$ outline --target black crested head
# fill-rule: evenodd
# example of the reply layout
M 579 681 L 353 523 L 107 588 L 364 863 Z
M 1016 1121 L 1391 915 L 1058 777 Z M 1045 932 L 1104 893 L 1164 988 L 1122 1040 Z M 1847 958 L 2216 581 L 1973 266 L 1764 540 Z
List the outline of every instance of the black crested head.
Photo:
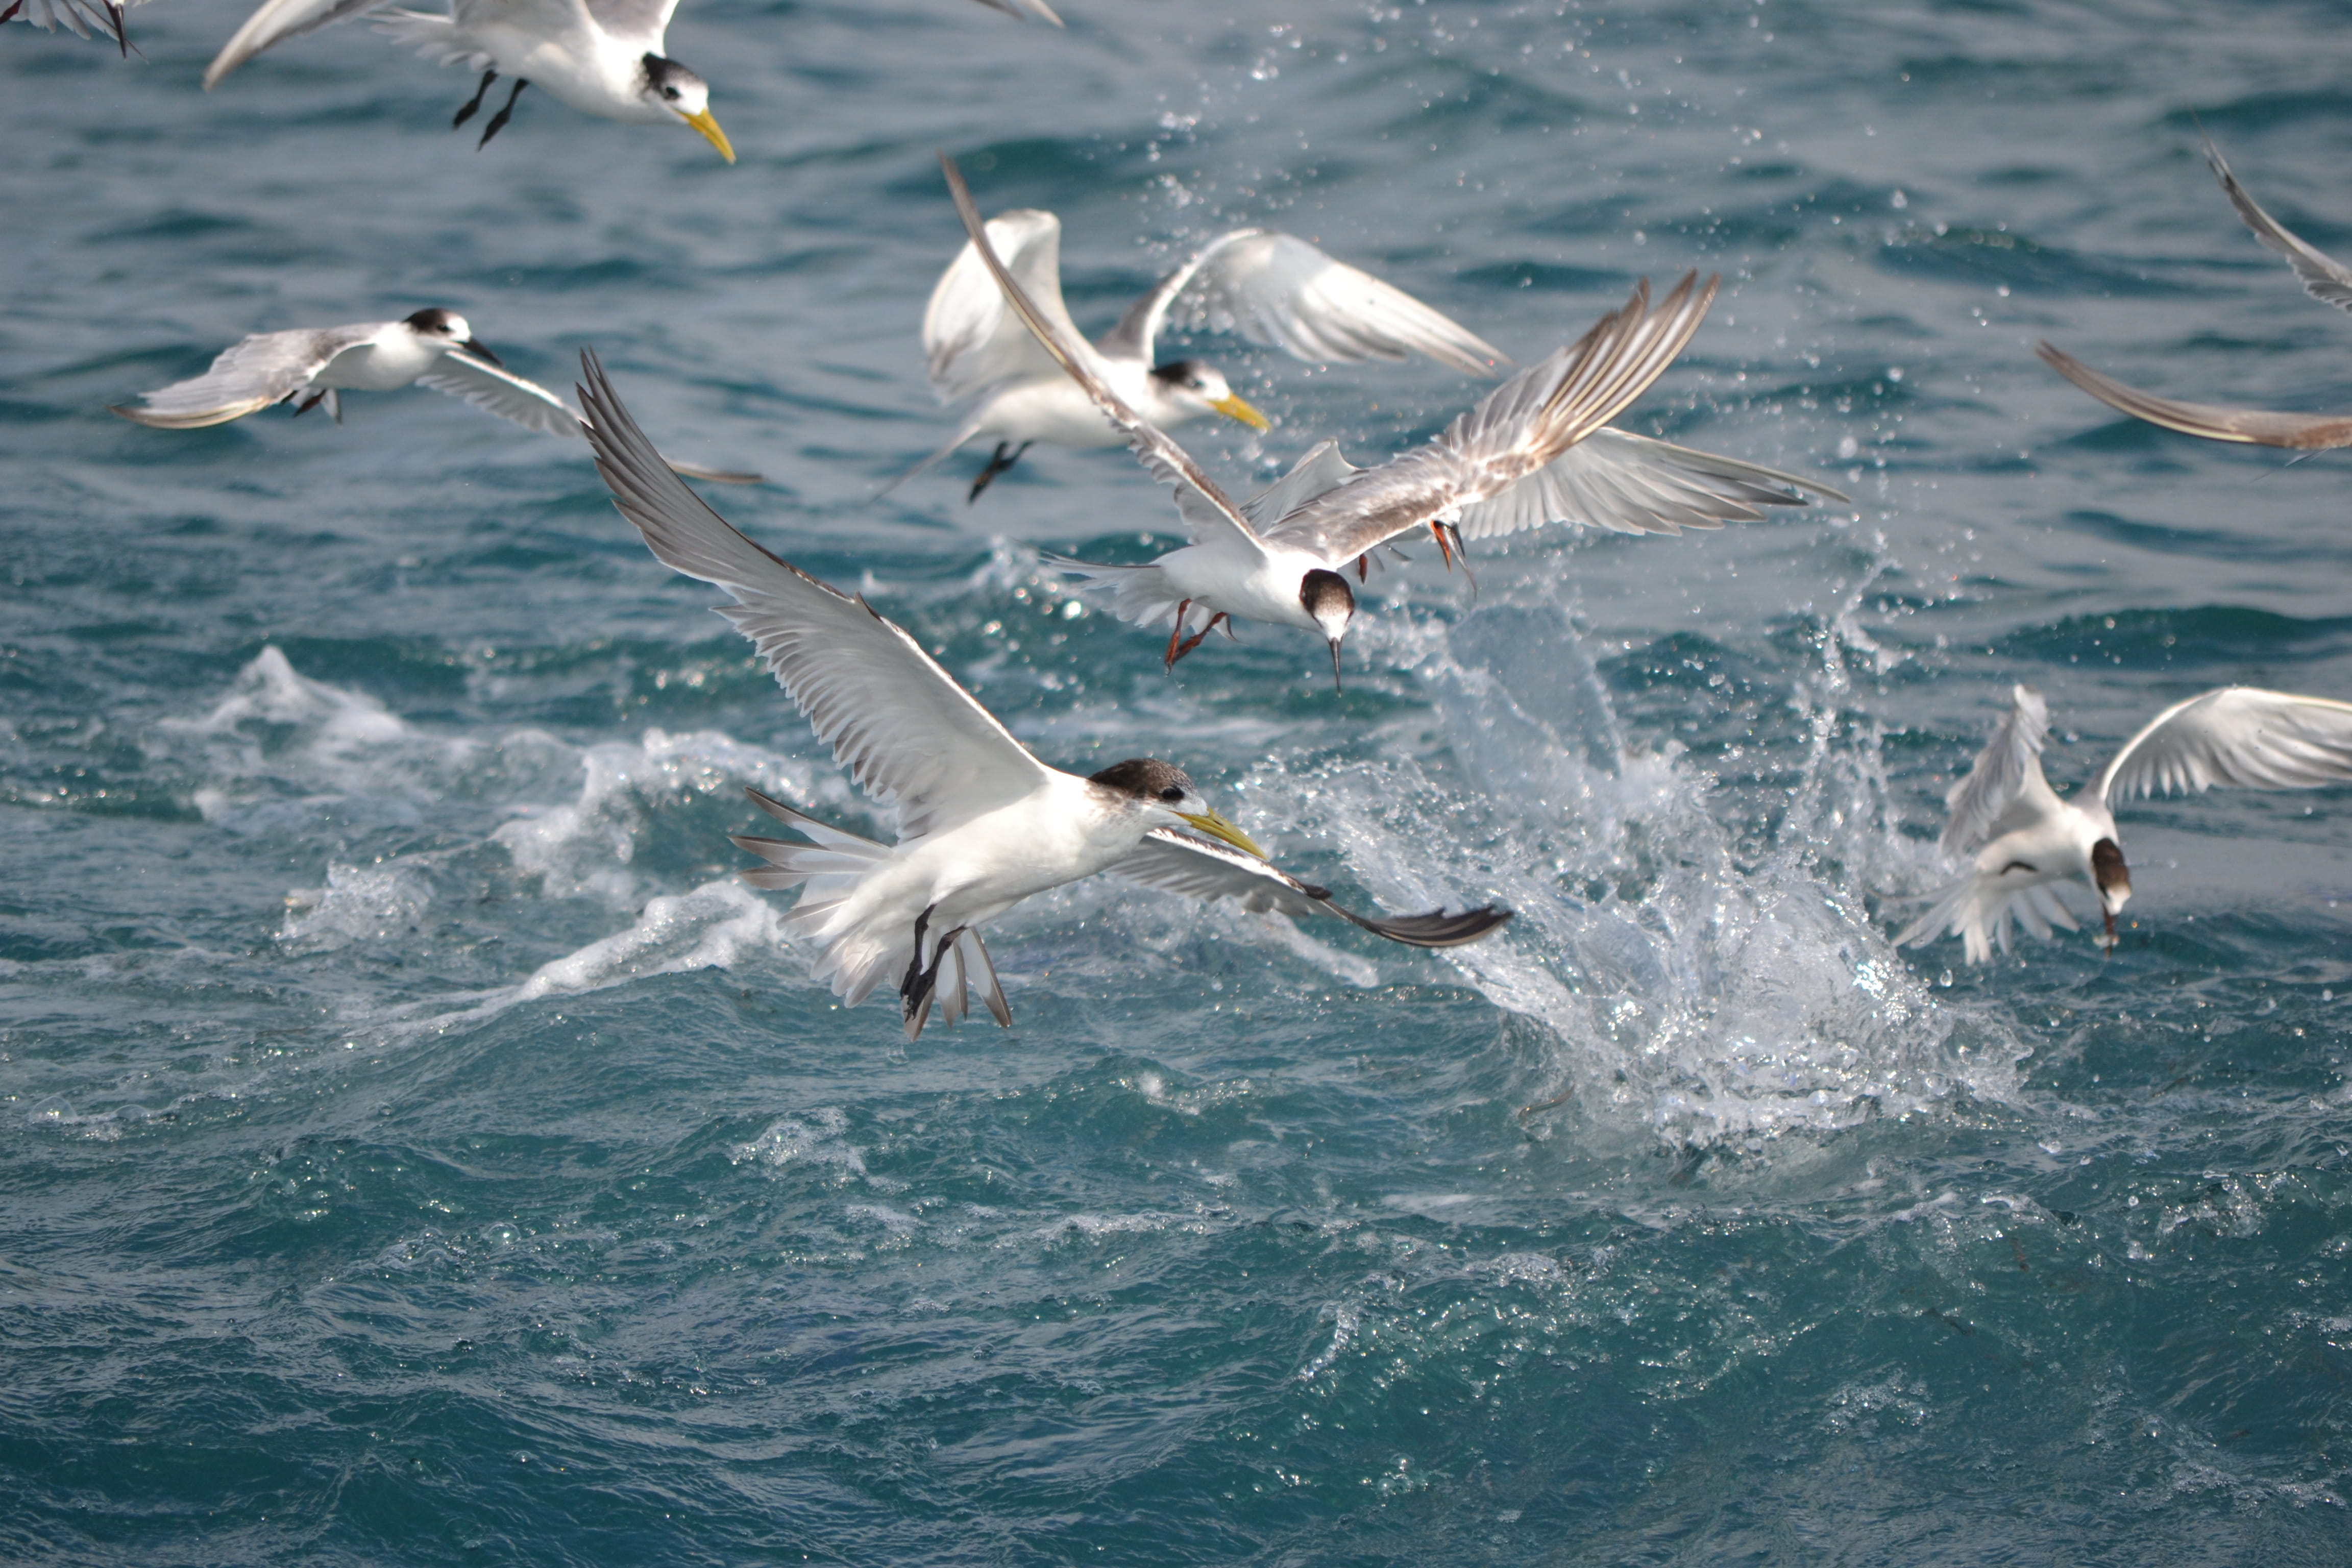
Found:
M 1198 793 L 1184 772 L 1159 759 L 1139 758 L 1121 761 L 1089 776 L 1089 782 L 1139 801 L 1172 805 Z
M 444 308 L 427 308 L 415 312 L 404 318 L 405 323 L 419 332 L 441 335 L 450 335 L 459 320 L 456 313 Z
M 642 58 L 641 63 L 647 89 L 671 100 L 683 97 L 689 87 L 708 88 L 708 83 L 690 68 L 673 59 L 649 52 Z
M 1300 601 L 1308 615 L 1329 633 L 1334 623 L 1343 630 L 1356 605 L 1352 590 L 1343 575 L 1329 570 L 1318 568 L 1307 571 L 1301 578 Z
M 2095 842 L 2090 853 L 2095 880 L 2103 898 L 2118 889 L 2127 897 L 2131 890 L 2129 873 L 2120 847 L 2113 839 L 2104 837 Z
M 1196 359 L 1185 359 L 1164 363 L 1152 368 L 1150 374 L 1153 379 L 1168 385 L 1198 389 L 1202 385 L 1209 368 L 1205 362 Z

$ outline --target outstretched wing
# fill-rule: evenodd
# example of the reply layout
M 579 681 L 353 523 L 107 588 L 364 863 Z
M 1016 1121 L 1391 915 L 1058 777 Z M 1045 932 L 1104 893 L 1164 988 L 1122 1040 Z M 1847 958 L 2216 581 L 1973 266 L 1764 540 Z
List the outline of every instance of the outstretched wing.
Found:
M 898 811 L 902 840 L 944 829 L 1031 794 L 1053 776 L 904 632 L 865 604 L 824 585 L 754 543 L 714 512 L 677 479 L 621 405 L 593 353 L 584 353 L 581 395 L 588 439 L 619 510 L 640 530 L 656 556 L 679 572 L 719 585 L 737 602 L 719 611 L 751 640 L 815 731 L 866 793 Z
M 969 240 L 937 282 L 924 316 L 922 337 L 929 379 L 942 401 L 955 402 L 974 396 L 1005 381 L 1059 374 L 1060 363 L 1043 348 L 1008 302 L 976 248 Z M 1059 220 L 1053 213 L 1018 208 L 989 220 L 985 227 L 991 243 L 1036 309 L 1076 343 L 1083 341 L 1069 319 L 1062 296 L 1058 273 Z
M 2352 781 L 2352 703 L 2242 687 L 2216 689 L 2167 709 L 2126 743 L 2100 777 L 2099 798 L 2111 808 L 2132 796 L 2207 790 L 2216 784 L 2264 789 L 2314 788 Z
M 1254 343 L 1279 347 L 1302 361 L 1316 363 L 1403 360 L 1415 352 L 1472 375 L 1492 378 L 1512 363 L 1507 357 L 1458 323 L 1388 283 L 1332 258 L 1304 239 L 1273 230 L 1244 227 L 1213 240 L 1136 301 L 1101 345 L 1104 353 L 1154 362 L 1156 339 L 1180 299 L 1190 299 L 1194 315 L 1217 331 L 1238 331 Z
M 23 0 L 23 5 L 0 8 L 0 21 L 17 19 L 53 33 L 60 24 L 79 37 L 89 37 L 94 35 L 117 43 L 120 50 L 127 57 L 130 48 L 123 12 L 145 0 L 121 0 L 120 5 L 107 0 Z
M 201 85 L 209 91 L 236 68 L 282 40 L 388 6 L 394 0 L 268 0 L 245 21 L 207 67 Z
M 2352 416 L 2299 415 L 2175 401 L 2134 389 L 2099 373 L 2045 341 L 2038 344 L 2039 356 L 2092 396 L 2127 415 L 2176 431 L 2210 439 L 2306 450 L 2331 449 L 2352 445 Z
M 1265 528 L 1363 471 L 1341 456 L 1336 440 L 1326 439 L 1303 455 L 1283 477 L 1241 503 L 1243 512 L 1254 527 Z
M 1605 316 L 1582 338 L 1512 377 L 1423 447 L 1358 474 L 1267 530 L 1268 544 L 1314 552 L 1329 563 L 1349 561 L 1390 539 L 1433 522 L 1455 521 L 1475 506 L 1500 495 L 1596 432 L 1641 394 L 1672 362 L 1702 321 L 1718 284 L 1713 278 L 1701 289 L 1692 272 L 1653 311 L 1646 282 L 1639 285 L 1624 307 Z
M 979 0 L 982 4 L 1020 19 L 1038 19 L 1058 27 L 1065 26 L 1060 17 L 1042 0 Z
M 588 16 L 613 38 L 633 44 L 641 42 L 654 53 L 662 53 L 665 33 L 677 7 L 677 0 L 582 0 Z
M 577 437 L 583 432 L 579 416 L 570 405 L 548 389 L 460 350 L 451 350 L 416 380 L 419 384 L 459 397 L 467 403 L 537 432 Z
M 364 323 L 328 329 L 301 329 L 250 335 L 219 353 L 205 374 L 143 395 L 142 405 L 110 405 L 111 411 L 134 422 L 160 428 L 192 429 L 229 422 L 283 400 L 299 391 L 341 353 L 376 336 L 383 323 Z
M 1097 371 L 1093 352 L 1068 323 L 1066 312 L 1049 312 L 1032 298 L 997 254 L 954 161 L 942 152 L 940 159 L 955 203 L 977 253 L 1015 314 L 1043 349 L 1129 438 L 1129 447 L 1149 472 L 1173 488 L 1178 508 L 1196 542 L 1218 544 L 1239 552 L 1263 554 L 1264 545 L 1244 515 L 1182 447 L 1122 400 Z
M 1759 521 L 1765 507 L 1805 506 L 1814 497 L 1847 502 L 1843 492 L 1802 477 L 1612 428 L 1597 430 L 1549 464 L 1492 499 L 1463 509 L 1458 527 L 1466 540 L 1498 537 L 1552 522 L 1578 523 L 1630 534 L 1718 528 L 1727 521 Z
M 1410 946 L 1437 948 L 1463 945 L 1484 937 L 1512 918 L 1512 911 L 1486 906 L 1451 915 L 1442 909 L 1423 915 L 1389 919 L 1364 917 L 1332 901 L 1327 889 L 1297 880 L 1265 861 L 1231 847 L 1172 829 L 1153 829 L 1135 852 L 1109 868 L 1114 874 L 1153 888 L 1206 900 L 1234 897 L 1254 912 L 1276 911 L 1296 917 L 1320 909 L 1384 938 Z
M 1950 817 L 1939 841 L 1939 848 L 1949 857 L 1969 854 L 1995 837 L 1995 827 L 2015 802 L 2036 790 L 2050 793 L 2042 773 L 2039 756 L 2046 742 L 2049 719 L 2045 700 L 2036 689 L 2020 683 L 2012 688 L 2012 706 L 1977 756 L 1969 773 L 1948 791 L 1946 800 Z
M 2210 136 L 2203 142 L 2208 162 L 2242 219 L 2265 247 L 2285 257 L 2310 296 L 2343 310 L 2352 310 L 2352 270 L 2314 247 L 2271 217 L 2240 185 Z

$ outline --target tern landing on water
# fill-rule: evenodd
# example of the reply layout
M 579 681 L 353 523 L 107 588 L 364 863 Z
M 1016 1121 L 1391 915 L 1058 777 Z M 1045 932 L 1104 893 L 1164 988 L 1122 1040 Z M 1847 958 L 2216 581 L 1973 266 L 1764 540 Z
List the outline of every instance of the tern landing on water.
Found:
M 1001 1025 L 1011 1021 L 979 928 L 1029 896 L 1105 871 L 1196 899 L 1237 898 L 1251 909 L 1300 914 L 1320 908 L 1390 940 L 1418 947 L 1454 946 L 1482 938 L 1511 917 L 1491 907 L 1383 921 L 1357 915 L 1265 862 L 1247 837 L 1212 810 L 1182 772 L 1157 759 L 1127 760 L 1086 778 L 1045 767 L 897 626 L 766 552 L 719 517 L 663 465 L 589 354 L 580 391 L 598 465 L 620 508 L 667 565 L 724 589 L 736 603 L 719 611 L 754 644 L 784 689 L 868 795 L 897 812 L 898 842 L 889 846 L 848 834 L 752 791 L 754 801 L 808 840 L 736 839 L 772 864 L 744 874 L 755 887 L 805 889 L 785 924 L 824 950 L 814 973 L 851 1006 L 887 980 L 898 983 L 908 1037 L 919 1034 L 934 1003 L 950 1024 L 964 1014 L 968 981 Z
M 113 405 L 110 411 L 137 423 L 165 429 L 195 429 L 229 422 L 278 403 L 294 403 L 297 416 L 318 405 L 341 423 L 341 391 L 389 391 L 417 384 L 444 392 L 534 431 L 577 438 L 583 433 L 580 416 L 561 396 L 507 371 L 460 315 L 444 309 L 425 309 L 399 321 L 252 334 L 221 353 L 204 374 L 143 395 L 142 406 Z M 673 463 L 677 471 L 720 483 L 759 483 L 761 476 Z
M 446 16 L 386 8 L 386 0 L 268 0 L 244 23 L 212 62 L 203 80 L 207 91 L 236 68 L 283 39 L 355 16 L 375 16 L 384 32 L 445 64 L 462 62 L 484 73 L 473 99 L 457 111 L 452 126 L 463 126 L 476 112 L 499 73 L 514 78 L 514 88 L 484 129 L 477 147 L 485 145 L 509 120 L 521 89 L 535 81 L 562 101 L 588 114 L 624 121 L 688 124 L 706 138 L 730 164 L 736 157 L 708 105 L 709 86 L 695 71 L 663 56 L 664 37 L 677 0 L 453 0 Z
M 1213 239 L 1133 303 L 1111 331 L 1088 345 L 1067 316 L 1058 276 L 1059 219 L 1046 211 L 1015 210 L 988 220 L 989 240 L 1030 298 L 1120 398 L 1161 429 L 1216 413 L 1264 431 L 1265 417 L 1234 393 L 1221 372 L 1199 360 L 1156 361 L 1156 339 L 1181 302 L 1212 324 L 1235 327 L 1248 339 L 1313 363 L 1401 361 L 1416 353 L 1470 374 L 1490 378 L 1510 363 L 1499 352 L 1448 318 L 1378 279 L 1336 260 L 1302 239 L 1265 228 L 1239 228 Z M 971 244 L 968 243 L 934 288 L 921 330 L 929 379 L 943 402 L 963 405 L 954 437 L 893 484 L 893 488 L 977 438 L 998 443 L 968 493 L 972 501 L 1034 442 L 1081 449 L 1118 446 L 1125 437 L 1064 374 L 1013 312 Z
M 1969 772 L 1946 795 L 1950 817 L 1938 846 L 1948 856 L 1973 855 L 1970 871 L 1938 893 L 1932 908 L 1897 937 L 1897 945 L 1924 943 L 1947 933 L 1964 937 L 1969 963 L 1988 962 L 1995 944 L 2007 952 L 2011 914 L 2038 938 L 2048 938 L 2052 927 L 2079 929 L 2054 890 L 2057 884 L 2080 879 L 2095 891 L 2105 921 L 2104 947 L 2116 943 L 2114 920 L 2133 893 L 2112 810 L 2129 798 L 2227 785 L 2267 789 L 2314 788 L 2352 781 L 2352 703 L 2242 687 L 2219 688 L 2166 709 L 2123 746 L 2085 796 L 2062 801 L 2044 779 L 2040 760 L 2049 723 L 2045 700 L 2034 688 L 2015 686 L 2012 706 Z
M 2139 391 L 2098 373 L 2045 341 L 2039 344 L 2040 357 L 2090 395 L 2126 414 L 2175 431 L 2214 440 L 2314 451 L 2352 447 L 2352 416 L 2294 414 L 2178 401 Z M 2311 246 L 2272 218 L 2242 187 L 2210 139 L 2204 143 L 2208 160 L 2233 206 L 2262 245 L 2285 257 L 2308 294 L 2317 300 L 2352 312 L 2352 269 Z
M 1140 567 L 1057 563 L 1092 578 L 1121 618 L 1140 625 L 1173 616 L 1165 659 L 1171 667 L 1223 620 L 1247 618 L 1307 628 L 1328 640 L 1337 680 L 1340 648 L 1356 607 L 1344 571 L 1352 563 L 1361 582 L 1370 551 L 1427 527 L 1451 563 L 1464 537 L 1493 537 L 1554 521 L 1586 522 L 1621 531 L 1665 531 L 1758 519 L 1759 506 L 1804 504 L 1806 491 L 1843 501 L 1842 493 L 1794 476 L 1603 427 L 1670 364 L 1703 319 L 1717 288 L 1690 275 L 1653 311 L 1646 284 L 1579 341 L 1514 376 L 1425 447 L 1371 469 L 1354 468 L 1326 441 L 1247 506 L 1235 506 L 1187 452 L 1112 386 L 1063 318 L 1046 312 L 997 255 L 953 163 L 941 162 L 966 227 L 1010 306 L 1045 352 L 1121 432 L 1149 471 L 1171 487 L 1192 542 Z

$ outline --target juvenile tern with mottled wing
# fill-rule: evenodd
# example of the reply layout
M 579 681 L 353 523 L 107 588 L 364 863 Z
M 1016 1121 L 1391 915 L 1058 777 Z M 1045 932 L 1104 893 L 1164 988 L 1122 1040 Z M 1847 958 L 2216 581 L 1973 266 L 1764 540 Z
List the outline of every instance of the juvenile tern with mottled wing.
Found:
M 1582 338 L 1512 377 L 1425 447 L 1368 470 L 1349 465 L 1328 441 L 1311 450 L 1286 477 L 1244 507 L 1235 505 L 1186 451 L 1113 387 L 1062 315 L 1038 304 L 999 256 L 953 161 L 942 153 L 941 164 L 977 253 L 1034 342 L 1119 431 L 1149 471 L 1171 487 L 1192 542 L 1139 567 L 1056 563 L 1099 584 L 1119 617 L 1139 625 L 1173 616 L 1165 660 L 1171 667 L 1221 622 L 1242 617 L 1304 627 L 1327 639 L 1338 681 L 1340 647 L 1357 606 L 1342 569 L 1355 563 L 1361 582 L 1370 551 L 1427 527 L 1451 563 L 1465 532 L 1487 538 L 1555 520 L 1585 521 L 1623 531 L 1675 531 L 1759 517 L 1757 506 L 1802 504 L 1805 490 L 1843 500 L 1841 493 L 1793 476 L 1603 427 L 1664 371 L 1698 327 L 1715 294 L 1717 279 L 1699 289 L 1694 271 L 1653 311 L 1646 282 Z M 1195 612 L 1203 623 L 1187 637 Z
M 1262 227 L 1234 229 L 1212 239 L 1132 303 L 1114 329 L 1090 344 L 1076 331 L 1064 302 L 1057 267 L 1061 224 L 1053 213 L 1021 208 L 988 220 L 989 239 L 1034 305 L 1122 400 L 1163 430 L 1214 413 L 1263 431 L 1268 421 L 1233 391 L 1221 371 L 1197 359 L 1157 361 L 1156 340 L 1181 302 L 1206 321 L 1311 363 L 1401 361 L 1416 353 L 1468 374 L 1491 378 L 1510 363 L 1497 350 L 1443 314 L 1375 277 L 1339 261 L 1297 237 Z M 997 448 L 969 489 L 971 501 L 1036 442 L 1080 449 L 1118 446 L 1124 435 L 1066 376 L 1013 311 L 973 245 L 968 242 L 939 280 L 925 314 L 921 334 L 929 379 L 943 403 L 963 405 L 961 422 L 951 440 L 898 479 L 892 488 L 976 439 L 994 439 Z
M 2141 391 L 2107 377 L 2043 340 L 2036 350 L 2045 362 L 2094 397 L 2127 415 L 2175 431 L 2209 439 L 2307 451 L 2352 447 L 2352 416 L 2296 414 L 2180 401 Z M 2237 213 L 2262 244 L 2285 258 L 2311 298 L 2352 312 L 2352 269 L 2305 242 L 2275 220 L 2245 192 L 2210 138 L 2203 143 L 2208 161 Z
M 441 391 L 534 431 L 576 438 L 583 432 L 579 416 L 562 397 L 507 370 L 458 313 L 431 307 L 397 321 L 252 334 L 219 353 L 204 374 L 143 395 L 142 406 L 110 405 L 110 411 L 136 423 L 164 429 L 193 429 L 225 424 L 277 404 L 294 403 L 297 416 L 320 405 L 340 425 L 342 390 L 389 391 L 417 384 Z M 717 483 L 761 483 L 761 475 L 703 468 L 667 459 L 676 470 Z
M 1213 811 L 1183 772 L 1158 759 L 1130 759 L 1082 778 L 1043 765 L 898 626 L 762 549 L 711 510 L 663 465 L 589 353 L 579 389 L 597 463 L 620 508 L 666 564 L 724 589 L 735 603 L 719 611 L 754 644 L 782 688 L 866 794 L 898 815 L 898 843 L 889 846 L 846 833 L 754 791 L 753 800 L 807 840 L 736 839 L 770 864 L 744 874 L 755 887 L 804 889 L 785 924 L 823 949 L 814 973 L 851 1006 L 895 977 L 909 1039 L 919 1035 L 935 1002 L 950 1024 L 964 1015 L 969 981 L 1001 1025 L 1011 1019 L 979 928 L 1029 896 L 1105 871 L 1196 898 L 1236 898 L 1254 910 L 1327 910 L 1389 940 L 1425 949 L 1458 945 L 1486 935 L 1511 917 L 1492 907 L 1387 921 L 1356 914 L 1270 865 L 1240 830 Z
M 1966 775 L 1947 793 L 1949 819 L 1938 844 L 1947 856 L 1970 856 L 1970 870 L 1937 894 L 1932 907 L 1896 938 L 1898 945 L 1919 945 L 1947 933 L 1964 937 L 1968 963 L 1989 962 L 1994 946 L 2009 951 L 2011 916 L 2040 940 L 2053 928 L 2080 929 L 2054 890 L 2057 884 L 2080 879 L 2095 892 L 2105 921 L 2104 949 L 2115 946 L 2115 919 L 2133 892 L 2112 811 L 2130 798 L 2227 785 L 2272 790 L 2316 788 L 2352 781 L 2352 703 L 2242 687 L 2218 688 L 2167 708 L 2125 743 L 2085 797 L 2063 801 L 2046 782 L 2040 763 L 2050 721 L 2046 703 L 2035 688 L 2017 685 L 2009 711 Z
M 477 145 L 485 146 L 509 120 L 521 89 L 535 81 L 572 108 L 604 118 L 640 123 L 684 123 L 700 133 L 730 164 L 736 160 L 731 146 L 708 107 L 709 86 L 696 72 L 663 55 L 665 35 L 678 0 L 453 0 L 446 16 L 388 7 L 388 0 L 266 0 L 224 47 L 206 70 L 203 84 L 208 91 L 237 67 L 286 38 L 360 16 L 376 16 L 383 31 L 444 64 L 463 62 L 484 73 L 474 97 L 456 113 L 452 127 L 462 126 L 478 111 L 492 83 L 502 71 L 516 82 L 504 104 L 488 121 Z

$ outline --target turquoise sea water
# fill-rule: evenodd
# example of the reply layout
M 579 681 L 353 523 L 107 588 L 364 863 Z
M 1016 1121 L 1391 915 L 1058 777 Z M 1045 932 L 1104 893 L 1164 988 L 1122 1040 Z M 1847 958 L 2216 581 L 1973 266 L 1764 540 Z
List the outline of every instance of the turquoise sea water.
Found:
M 2167 394 L 2311 410 L 2352 405 L 2352 332 L 2242 231 L 2196 150 L 2200 123 L 2283 222 L 2352 255 L 2346 7 L 2310 4 L 1066 5 L 1061 35 L 952 0 L 689 0 L 670 36 L 743 156 L 730 170 L 693 135 L 590 121 L 534 93 L 487 153 L 445 126 L 473 84 L 351 26 L 284 45 L 206 96 L 196 80 L 242 4 L 161 0 L 131 14 L 142 59 L 17 26 L 0 29 L 0 1560 L 62 1563 L 2340 1563 L 2352 1557 L 2351 795 L 2219 795 L 2125 815 L 2137 893 L 2112 959 L 2081 935 L 1969 973 L 1953 942 L 1898 954 L 1887 941 L 1934 882 L 1940 794 L 2020 679 L 2049 694 L 2062 791 L 2161 705 L 2224 680 L 2352 696 L 2345 465 L 2203 445 L 2109 417 L 2032 359 L 2039 336 Z M 1532 536 L 1479 553 L 1476 591 L 1421 557 L 1379 579 L 1339 699 L 1309 638 L 1257 626 L 1162 675 L 1154 637 L 1074 605 L 1038 548 L 1136 560 L 1173 514 L 1122 453 L 1037 453 L 968 509 L 970 461 L 867 501 L 941 434 L 913 339 L 925 293 L 961 238 L 932 157 L 955 151 L 985 204 L 1058 210 L 1072 310 L 1096 330 L 1189 242 L 1244 221 L 1290 227 L 1414 290 L 1524 360 L 1579 333 L 1641 278 L 1722 270 L 1716 313 L 1630 425 L 1839 483 L 1857 503 L 1685 539 Z M 762 542 L 899 618 L 1052 763 L 1168 755 L 1287 865 L 1390 909 L 1497 898 L 1520 919 L 1491 943 L 1435 956 L 1098 884 L 1033 901 L 991 935 L 1018 1022 L 903 1036 L 889 1006 L 838 1011 L 737 870 L 750 782 L 877 826 L 738 638 L 614 515 L 584 455 L 420 390 L 180 435 L 106 415 L 250 331 L 383 317 L 449 305 L 520 372 L 563 386 L 589 344 L 666 447 L 773 476 L 713 500 Z M 1320 371 L 1203 338 L 1276 429 L 1186 432 L 1240 486 L 1332 433 L 1361 461 L 1433 433 L 1475 390 L 1429 365 Z

